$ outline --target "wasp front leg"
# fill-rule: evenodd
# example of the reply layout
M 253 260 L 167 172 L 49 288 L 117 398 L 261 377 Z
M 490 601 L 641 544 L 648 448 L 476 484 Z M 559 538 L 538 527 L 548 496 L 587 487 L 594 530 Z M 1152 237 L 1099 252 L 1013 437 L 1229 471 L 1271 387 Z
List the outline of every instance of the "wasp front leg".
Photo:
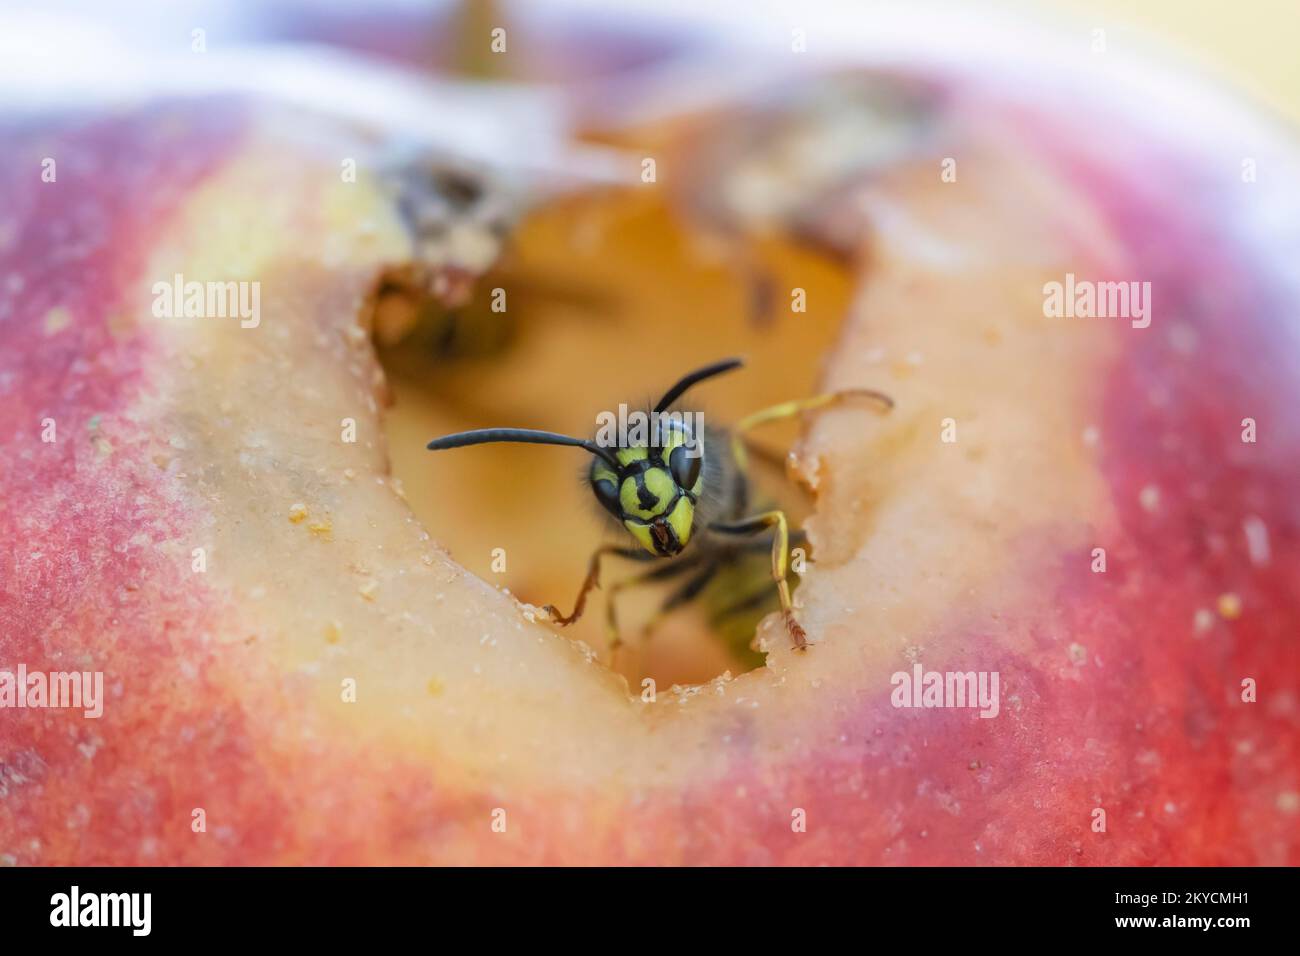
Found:
M 771 574 L 777 590 L 784 619 L 795 649 L 804 650 L 808 645 L 806 632 L 795 618 L 787 580 L 789 547 L 789 534 L 788 521 L 784 512 L 779 510 L 773 510 L 734 522 L 720 522 L 711 524 L 709 529 L 720 534 L 734 536 L 744 536 L 754 534 L 767 528 L 774 528 L 771 556 Z
M 654 560 L 655 556 L 637 548 L 605 545 L 599 548 L 591 555 L 588 571 L 576 599 L 573 612 L 567 616 L 560 613 L 557 607 L 551 604 L 545 605 L 543 609 L 554 622 L 562 626 L 567 626 L 577 621 L 583 614 L 589 593 L 598 586 L 602 557 L 609 555 L 635 561 L 643 561 Z

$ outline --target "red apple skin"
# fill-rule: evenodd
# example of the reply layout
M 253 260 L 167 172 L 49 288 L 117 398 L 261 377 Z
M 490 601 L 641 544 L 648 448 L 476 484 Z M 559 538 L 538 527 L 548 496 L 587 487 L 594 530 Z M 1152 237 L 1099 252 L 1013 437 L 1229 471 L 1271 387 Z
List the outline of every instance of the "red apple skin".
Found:
M 1107 574 L 1084 573 L 1090 549 L 1061 550 L 1049 524 L 1020 544 L 1024 584 L 1042 602 L 1004 608 L 995 623 L 953 607 L 926 668 L 999 671 L 1002 717 L 983 721 L 967 711 L 894 709 L 888 672 L 910 667 L 902 656 L 868 682 L 791 683 L 798 704 L 785 741 L 763 737 L 737 720 L 734 735 L 716 740 L 709 777 L 667 767 L 657 785 L 633 793 L 617 779 L 585 788 L 539 776 L 531 787 L 473 774 L 419 746 L 376 745 L 321 718 L 310 677 L 275 665 L 259 639 L 221 641 L 248 621 L 247 602 L 188 570 L 188 542 L 217 506 L 196 496 L 167 458 L 166 411 L 141 416 L 174 373 L 167 347 L 147 321 L 127 321 L 156 243 L 192 193 L 246 149 L 247 109 L 226 102 L 167 106 L 69 128 L 9 131 L 0 141 L 0 336 L 0 489 L 0 666 L 105 671 L 107 701 L 99 721 L 56 710 L 0 712 L 0 862 L 21 864 L 700 863 L 1049 864 L 1299 864 L 1300 676 L 1300 444 L 1294 279 L 1295 245 L 1249 235 L 1226 189 L 1190 201 L 1205 172 L 1177 152 L 1145 154 L 1137 170 L 1095 155 L 1041 156 L 1065 165 L 1123 246 L 1120 275 L 1156 282 L 1157 325 L 1141 333 L 1116 329 L 1109 361 L 1089 370 L 1098 396 L 1086 412 L 1102 437 L 1098 459 L 1109 507 L 1091 519 L 1108 554 Z M 348 302 L 365 289 L 370 262 L 327 279 L 329 301 Z M 1268 528 L 1268 562 L 1251 555 L 1242 524 L 1255 517 Z M 1220 594 L 1239 596 L 1241 616 L 1226 620 L 1216 608 Z M 58 157 L 58 182 L 40 183 L 41 157 Z M 492 832 L 492 809 L 509 806 L 509 831 Z M 1242 443 L 1242 418 L 1258 422 L 1259 442 Z M 1244 679 L 1258 681 L 1258 702 L 1242 701 Z M 792 832 L 792 809 L 806 811 L 807 832 Z M 56 443 L 41 442 L 45 418 L 56 422 Z M 1107 831 L 1093 831 L 1094 808 L 1106 810 Z M 206 832 L 192 828 L 196 807 L 206 811 Z M 1207 631 L 1194 625 L 1200 610 L 1212 612 Z
M 155 232 L 198 182 L 238 147 L 244 123 L 239 110 L 226 106 L 202 112 L 162 108 L 155 113 L 46 130 L 8 131 L 3 138 L 4 243 L 0 244 L 1 305 L 4 345 L 0 431 L 4 445 L 0 612 L 5 622 L 0 651 L 5 668 L 112 670 L 105 696 L 133 702 L 99 724 L 55 711 L 4 711 L 0 727 L 0 843 L 8 863 L 42 863 L 198 860 L 169 852 L 156 835 L 182 811 L 195 763 L 182 755 L 205 753 L 216 776 L 218 763 L 242 768 L 221 790 L 232 792 L 246 785 L 253 769 L 240 754 L 248 739 L 226 694 L 207 685 L 196 641 L 218 609 L 212 597 L 182 579 L 180 567 L 129 542 L 144 527 L 176 535 L 186 517 L 186 505 L 170 495 L 162 471 L 150 463 L 147 431 L 121 416 L 132 397 L 148 386 L 154 352 L 148 330 L 119 313 L 132 283 L 139 283 Z M 48 155 L 57 161 L 55 182 L 41 182 L 41 160 Z M 53 419 L 56 442 L 42 443 L 43 421 Z

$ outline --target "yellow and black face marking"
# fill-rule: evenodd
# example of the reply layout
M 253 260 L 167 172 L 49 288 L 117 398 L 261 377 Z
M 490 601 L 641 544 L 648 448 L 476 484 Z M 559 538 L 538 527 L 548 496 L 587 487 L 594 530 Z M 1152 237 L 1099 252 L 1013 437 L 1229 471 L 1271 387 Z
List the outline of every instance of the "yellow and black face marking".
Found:
M 851 389 L 783 403 L 750 415 L 735 426 L 728 444 L 725 431 L 709 429 L 713 448 L 705 448 L 706 434 L 697 434 L 687 417 L 664 412 L 692 385 L 742 365 L 739 359 L 728 359 L 688 373 L 664 394 L 651 412 L 660 425 L 650 442 L 606 447 L 594 441 L 530 429 L 490 428 L 444 436 L 427 443 L 430 451 L 494 442 L 519 442 L 580 447 L 594 456 L 587 478 L 598 501 L 641 546 L 637 548 L 602 546 L 595 551 L 571 615 L 563 615 L 551 604 L 544 608 L 555 622 L 569 625 L 582 615 L 588 595 L 599 583 L 602 556 L 610 555 L 635 560 L 671 559 L 656 569 L 612 585 L 605 608 L 612 642 L 618 643 L 613 596 L 618 589 L 639 583 L 663 581 L 686 572 L 690 577 L 662 604 L 661 615 L 698 596 L 711 579 L 754 547 L 738 540 L 771 531 L 770 570 L 786 627 L 796 649 L 808 647 L 805 631 L 795 618 L 787 575 L 791 533 L 785 513 L 777 509 L 748 514 L 747 458 L 742 443 L 742 435 L 754 426 L 829 406 L 849 397 L 868 398 L 892 409 L 893 401 L 875 390 Z M 696 535 L 696 521 L 707 534 L 690 554 L 681 554 Z M 740 605 L 754 603 L 749 596 Z
M 650 554 L 668 557 L 679 554 L 691 540 L 696 505 L 703 490 L 703 437 L 695 437 L 686 423 L 669 419 L 665 425 L 663 447 L 634 446 L 616 449 L 617 469 L 598 457 L 592 464 L 589 479 L 597 499 Z

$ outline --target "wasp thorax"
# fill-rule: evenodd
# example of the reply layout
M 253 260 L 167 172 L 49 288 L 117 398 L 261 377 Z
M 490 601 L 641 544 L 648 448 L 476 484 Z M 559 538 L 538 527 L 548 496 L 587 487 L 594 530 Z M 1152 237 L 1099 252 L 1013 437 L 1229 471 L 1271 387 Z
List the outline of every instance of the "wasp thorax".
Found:
M 660 556 L 678 555 L 689 541 L 693 528 L 695 505 L 703 485 L 703 444 L 685 424 L 678 421 L 665 428 L 661 445 L 635 444 L 614 449 L 619 465 L 617 472 L 610 463 L 599 457 L 593 461 L 590 478 L 594 493 L 602 505 L 619 520 L 647 551 Z

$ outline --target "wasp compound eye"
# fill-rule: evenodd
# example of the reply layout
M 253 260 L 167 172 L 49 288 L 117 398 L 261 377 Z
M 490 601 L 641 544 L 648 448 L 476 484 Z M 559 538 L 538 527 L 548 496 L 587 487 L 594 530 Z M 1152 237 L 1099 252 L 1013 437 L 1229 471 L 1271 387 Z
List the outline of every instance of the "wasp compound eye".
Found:
M 592 483 L 593 490 L 598 501 L 604 508 L 617 517 L 621 512 L 618 488 L 613 481 L 606 479 L 598 479 Z
M 688 491 L 693 490 L 698 480 L 702 464 L 702 457 L 698 455 L 691 456 L 685 445 L 678 445 L 670 454 L 669 466 L 673 478 L 678 487 Z

